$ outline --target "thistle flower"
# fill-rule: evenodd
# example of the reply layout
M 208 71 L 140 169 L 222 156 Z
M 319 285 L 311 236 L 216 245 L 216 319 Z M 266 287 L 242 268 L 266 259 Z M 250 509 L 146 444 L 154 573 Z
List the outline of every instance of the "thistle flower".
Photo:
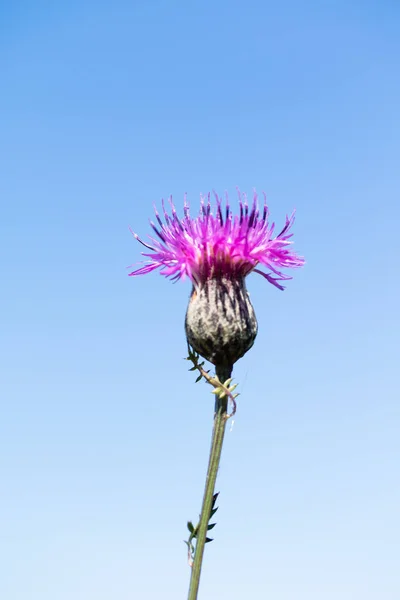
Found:
M 193 219 L 190 215 L 189 207 L 185 196 L 183 218 L 179 218 L 171 197 L 169 201 L 171 210 L 169 215 L 162 201 L 164 222 L 155 208 L 158 225 L 150 223 L 158 239 L 150 236 L 151 244 L 147 244 L 134 233 L 135 238 L 148 250 L 142 254 L 149 260 L 143 266 L 131 272 L 130 276 L 146 274 L 160 267 L 161 274 L 174 280 L 189 278 L 192 283 L 192 290 L 186 314 L 185 327 L 188 343 L 199 354 L 214 364 L 216 368 L 216 377 L 210 377 L 198 362 L 198 356 L 190 349 L 188 358 L 214 388 L 215 397 L 214 422 L 211 447 L 200 519 L 198 525 L 188 522 L 190 536 L 187 542 L 189 563 L 192 567 L 188 600 L 197 600 L 205 543 L 212 540 L 206 535 L 216 524 L 208 522 L 217 509 L 214 505 L 218 494 L 214 493 L 227 419 L 235 412 L 236 403 L 231 392 L 237 385 L 231 386 L 231 373 L 234 363 L 246 353 L 253 344 L 257 333 L 257 319 L 246 288 L 245 279 L 252 272 L 260 274 L 276 287 L 283 290 L 282 282 L 291 278 L 281 269 L 301 267 L 305 261 L 291 250 L 291 236 L 290 229 L 294 221 L 294 214 L 286 219 L 284 228 L 274 236 L 275 225 L 268 222 L 269 213 L 264 193 L 264 207 L 260 214 L 256 191 L 250 208 L 245 195 L 239 192 L 239 215 L 233 216 L 227 196 L 224 204 L 216 193 L 214 213 L 211 208 L 210 195 L 201 198 L 199 215 Z M 233 403 L 232 413 L 228 415 L 228 392 Z
M 290 229 L 294 221 L 294 213 L 286 219 L 283 229 L 274 237 L 275 225 L 268 222 L 269 212 L 264 193 L 264 206 L 261 214 L 258 207 L 258 197 L 255 191 L 250 208 L 246 195 L 239 192 L 239 214 L 233 217 L 227 194 L 224 207 L 220 197 L 215 193 L 215 212 L 211 209 L 210 193 L 207 197 L 201 196 L 199 215 L 195 218 L 190 217 L 189 206 L 185 197 L 183 218 L 179 218 L 171 197 L 169 201 L 171 212 L 169 216 L 162 200 L 164 223 L 155 208 L 155 213 L 158 224 L 150 223 L 158 239 L 150 237 L 151 245 L 144 242 L 134 233 L 134 237 L 150 251 L 141 253 L 149 259 L 145 265 L 130 273 L 131 276 L 145 274 L 161 267 L 161 274 L 174 280 L 189 278 L 192 283 L 192 291 L 186 315 L 185 326 L 188 342 L 197 352 L 216 366 L 218 371 L 229 377 L 233 363 L 243 356 L 253 344 L 257 333 L 257 321 L 245 284 L 245 278 L 252 272 L 258 273 L 281 291 L 285 288 L 280 282 L 292 279 L 280 269 L 301 267 L 305 261 L 291 250 Z M 266 267 L 266 272 L 256 267 Z

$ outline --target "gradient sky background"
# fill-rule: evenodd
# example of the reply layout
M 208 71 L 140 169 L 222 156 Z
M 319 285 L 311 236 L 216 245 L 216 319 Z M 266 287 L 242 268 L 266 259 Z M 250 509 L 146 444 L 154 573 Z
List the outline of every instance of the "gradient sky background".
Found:
M 282 225 L 286 213 L 296 207 L 295 248 L 308 262 L 282 293 L 255 274 L 247 280 L 261 329 L 255 346 L 233 371 L 241 393 L 233 430 L 227 434 L 217 489 L 221 491 L 214 540 L 207 548 L 200 597 L 206 600 L 256 598 L 286 600 L 397 600 L 400 596 L 399 372 L 400 6 L 394 0 L 315 2 L 210 1 L 18 2 L 0 4 L 0 146 L 1 248 L 0 597 L 5 600 L 175 600 L 186 597 L 189 578 L 185 546 L 186 522 L 199 514 L 212 425 L 213 395 L 188 370 L 183 324 L 190 283 L 172 284 L 156 273 L 132 280 L 125 267 L 140 260 L 141 248 L 129 234 L 129 226 L 146 237 L 153 203 L 172 193 L 178 206 L 187 191 L 195 213 L 200 192 L 228 190 L 235 205 L 235 186 L 267 192 L 273 220 Z

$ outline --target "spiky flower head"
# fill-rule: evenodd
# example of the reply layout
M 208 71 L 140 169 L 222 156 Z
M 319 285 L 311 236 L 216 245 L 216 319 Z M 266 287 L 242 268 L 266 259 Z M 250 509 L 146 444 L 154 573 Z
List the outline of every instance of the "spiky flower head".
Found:
M 290 229 L 294 221 L 294 213 L 286 219 L 283 229 L 275 236 L 275 224 L 268 221 L 269 214 L 265 194 L 263 212 L 259 212 L 257 192 L 254 192 L 252 207 L 249 208 L 246 195 L 239 192 L 239 215 L 233 216 L 227 197 L 224 208 L 220 197 L 215 193 L 215 213 L 211 210 L 210 193 L 207 197 L 201 196 L 199 215 L 193 219 L 190 215 L 189 206 L 185 196 L 184 205 L 184 217 L 179 219 L 171 197 L 169 201 L 172 215 L 168 214 L 162 201 L 165 224 L 155 208 L 158 227 L 150 220 L 151 226 L 159 239 L 150 238 L 151 245 L 144 242 L 134 232 L 133 236 L 151 252 L 141 253 L 148 258 L 147 264 L 128 274 L 132 276 L 148 273 L 161 267 L 161 274 L 175 280 L 189 277 L 195 286 L 200 285 L 209 279 L 225 277 L 232 279 L 244 278 L 252 271 L 263 276 L 271 283 L 280 289 L 285 289 L 279 282 L 292 279 L 282 272 L 281 268 L 298 268 L 304 264 L 304 259 L 291 252 Z M 261 271 L 257 266 L 266 267 L 271 273 Z
M 281 269 L 302 267 L 305 259 L 296 255 L 291 249 L 291 236 L 290 229 L 294 221 L 294 213 L 286 219 L 283 229 L 275 236 L 275 223 L 269 224 L 269 212 L 264 193 L 264 205 L 261 213 L 258 206 L 258 197 L 255 191 L 250 207 L 245 194 L 239 193 L 239 214 L 234 216 L 227 197 L 224 206 L 220 197 L 215 193 L 215 211 L 211 209 L 210 193 L 207 197 L 201 196 L 199 216 L 191 218 L 186 197 L 184 201 L 183 218 L 179 218 L 171 197 L 169 201 L 171 214 L 167 212 L 163 200 L 164 223 L 155 208 L 155 213 L 158 224 L 150 223 L 158 239 L 150 236 L 151 244 L 147 244 L 134 233 L 135 238 L 147 248 L 148 252 L 141 253 L 148 259 L 146 264 L 128 275 L 134 276 L 148 273 L 161 267 L 161 274 L 174 280 L 188 278 L 192 281 L 193 287 L 186 318 L 186 332 L 189 343 L 203 356 L 217 365 L 231 365 L 252 346 L 257 332 L 257 321 L 245 285 L 245 277 L 252 272 L 260 274 L 276 287 L 283 290 L 281 282 L 292 278 Z M 265 267 L 265 271 L 257 267 Z

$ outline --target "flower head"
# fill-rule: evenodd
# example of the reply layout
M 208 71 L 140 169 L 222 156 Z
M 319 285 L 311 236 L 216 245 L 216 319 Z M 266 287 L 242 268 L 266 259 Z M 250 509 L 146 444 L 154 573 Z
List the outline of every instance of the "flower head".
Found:
M 227 196 L 224 207 L 220 197 L 215 193 L 215 212 L 211 210 L 210 193 L 206 198 L 201 196 L 200 214 L 194 218 L 190 216 L 189 207 L 185 197 L 183 218 L 179 218 L 171 197 L 169 201 L 172 210 L 169 216 L 163 203 L 164 223 L 155 208 L 155 213 L 158 224 L 150 223 L 158 239 L 149 236 L 152 244 L 145 243 L 134 233 L 135 238 L 151 252 L 141 253 L 149 259 L 145 265 L 129 274 L 133 276 L 148 273 L 161 267 L 161 274 L 174 280 L 183 279 L 188 276 L 196 287 L 211 279 L 221 279 L 242 280 L 252 271 L 258 273 L 279 289 L 285 289 L 280 282 L 292 278 L 280 270 L 286 268 L 298 268 L 304 264 L 304 259 L 291 251 L 291 238 L 293 234 L 289 232 L 294 220 L 294 213 L 286 219 L 284 227 L 278 234 L 274 236 L 275 224 L 268 221 L 269 213 L 264 193 L 264 206 L 261 214 L 258 207 L 258 197 L 255 191 L 252 204 L 249 208 L 246 195 L 239 192 L 239 214 L 233 216 Z M 267 268 L 267 272 L 260 270 L 258 266 Z
M 220 198 L 215 194 L 215 213 L 211 208 L 210 195 L 201 198 L 200 213 L 196 218 L 191 218 L 185 197 L 183 219 L 178 218 L 173 202 L 170 197 L 171 215 L 167 213 L 163 202 L 164 223 L 155 209 L 158 226 L 151 222 L 152 227 L 158 239 L 151 237 L 151 245 L 144 242 L 135 234 L 134 235 L 149 251 L 142 254 L 148 258 L 147 264 L 129 274 L 138 275 L 150 272 L 160 267 L 162 274 L 175 280 L 189 277 L 193 284 L 185 321 L 185 329 L 188 342 L 200 355 L 216 365 L 216 374 L 224 380 L 230 377 L 233 364 L 251 348 L 257 335 L 258 326 L 255 314 L 245 283 L 246 276 L 253 271 L 262 275 L 271 283 L 280 289 L 285 289 L 280 282 L 292 278 L 284 273 L 280 269 L 301 267 L 305 260 L 291 251 L 290 230 L 294 220 L 294 214 L 286 219 L 285 225 L 279 234 L 274 236 L 275 225 L 268 222 L 269 213 L 264 193 L 264 205 L 262 213 L 258 210 L 258 195 L 254 191 L 253 204 L 249 207 L 246 195 L 239 192 L 239 215 L 233 216 L 227 197 L 224 207 Z M 267 272 L 260 270 L 258 266 L 266 267 Z

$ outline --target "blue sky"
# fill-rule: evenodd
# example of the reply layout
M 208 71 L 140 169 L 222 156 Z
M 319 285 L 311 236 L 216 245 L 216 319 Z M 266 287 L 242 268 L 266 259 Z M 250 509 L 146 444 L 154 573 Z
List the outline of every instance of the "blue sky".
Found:
M 195 212 L 202 191 L 265 190 L 277 226 L 296 207 L 295 246 L 308 262 L 281 293 L 255 274 L 247 281 L 259 322 L 257 343 L 233 370 L 241 395 L 233 429 L 227 434 L 217 488 L 220 493 L 215 541 L 207 547 L 200 598 L 273 598 L 277 600 L 398 600 L 400 593 L 398 568 L 400 423 L 398 363 L 399 305 L 400 79 L 399 5 L 392 1 L 278 2 L 92 2 L 3 2 L 0 6 L 0 172 L 1 318 L 0 521 L 0 595 L 4 600 L 185 599 L 189 577 L 184 544 L 186 521 L 198 517 L 212 426 L 213 395 L 187 371 L 183 325 L 190 284 L 172 284 L 155 273 L 139 279 L 128 278 L 126 267 L 139 261 L 141 248 L 129 234 L 129 225 L 145 237 L 153 203 L 172 194 L 178 206 L 186 191 Z

